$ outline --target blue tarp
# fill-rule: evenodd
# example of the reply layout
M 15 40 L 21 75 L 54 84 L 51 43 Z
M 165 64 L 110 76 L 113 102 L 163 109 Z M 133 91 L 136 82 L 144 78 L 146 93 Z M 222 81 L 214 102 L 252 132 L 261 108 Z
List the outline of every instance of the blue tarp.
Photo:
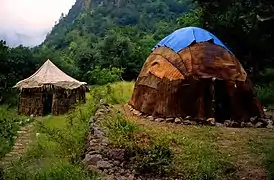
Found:
M 152 50 L 160 46 L 166 46 L 170 48 L 176 52 L 177 53 L 181 50 L 187 47 L 193 43 L 194 41 L 199 42 L 205 42 L 211 40 L 213 40 L 214 44 L 219 45 L 223 47 L 232 54 L 232 52 L 215 36 L 211 33 L 201 28 L 195 27 L 186 27 L 177 30 L 172 33 L 160 41 Z

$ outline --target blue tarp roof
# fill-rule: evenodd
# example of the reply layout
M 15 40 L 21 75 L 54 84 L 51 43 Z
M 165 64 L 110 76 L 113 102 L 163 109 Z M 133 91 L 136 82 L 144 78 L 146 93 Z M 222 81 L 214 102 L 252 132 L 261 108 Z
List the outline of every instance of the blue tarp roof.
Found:
M 166 46 L 170 48 L 176 52 L 177 53 L 181 50 L 187 47 L 192 43 L 195 41 L 198 42 L 205 42 L 211 40 L 213 40 L 214 44 L 219 45 L 223 47 L 227 50 L 232 54 L 232 52 L 215 36 L 211 33 L 201 28 L 195 27 L 184 27 L 186 28 L 182 28 L 175 31 L 163 39 L 153 48 L 153 50 L 158 47 L 161 46 Z

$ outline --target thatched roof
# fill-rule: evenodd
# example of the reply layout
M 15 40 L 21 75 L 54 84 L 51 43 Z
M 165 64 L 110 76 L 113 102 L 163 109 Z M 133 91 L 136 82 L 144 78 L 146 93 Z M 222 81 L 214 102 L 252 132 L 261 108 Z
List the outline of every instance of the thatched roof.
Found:
M 53 85 L 53 86 L 62 88 L 67 89 L 74 89 L 78 88 L 83 85 L 87 85 L 86 84 L 85 82 L 81 82 L 69 76 L 62 71 L 55 65 L 49 60 L 47 60 L 34 74 L 27 78 L 23 80 L 18 82 L 14 87 L 21 89 L 38 88 L 40 88 L 46 85 Z

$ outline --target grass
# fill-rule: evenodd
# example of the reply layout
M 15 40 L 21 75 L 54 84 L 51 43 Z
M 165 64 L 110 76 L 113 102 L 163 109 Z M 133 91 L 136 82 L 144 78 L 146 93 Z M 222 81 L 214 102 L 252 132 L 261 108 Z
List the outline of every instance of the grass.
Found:
M 244 177 L 247 179 L 265 179 L 266 175 L 270 179 L 274 179 L 274 155 L 273 151 L 274 143 L 274 132 L 263 129 L 251 129 L 222 128 L 202 126 L 181 126 L 173 124 L 167 124 L 152 122 L 132 115 L 125 107 L 121 105 L 129 101 L 134 86 L 134 82 L 120 82 L 103 86 L 91 86 L 92 92 L 88 94 L 87 104 L 82 105 L 77 105 L 75 109 L 63 116 L 56 117 L 50 116 L 38 119 L 36 125 L 37 130 L 40 134 L 36 139 L 24 157 L 19 161 L 15 162 L 5 174 L 5 179 L 78 179 L 101 179 L 100 175 L 86 172 L 81 165 L 81 161 L 84 149 L 84 142 L 86 134 L 89 130 L 88 123 L 90 116 L 96 111 L 96 103 L 101 99 L 105 102 L 113 105 L 113 112 L 103 121 L 101 125 L 107 128 L 110 141 L 112 146 L 126 149 L 127 155 L 133 166 L 139 172 L 143 174 L 149 173 L 153 173 L 157 176 L 164 175 L 171 176 L 175 175 L 185 179 L 240 179 Z
M 235 179 L 243 177 L 253 179 L 265 179 L 267 175 L 270 179 L 274 179 L 274 167 L 273 163 L 274 157 L 273 149 L 274 145 L 274 132 L 268 131 L 264 129 L 240 129 L 211 127 L 181 126 L 169 124 L 161 124 L 141 119 L 133 116 L 122 106 L 118 105 L 115 112 L 102 124 L 108 128 L 108 134 L 113 146 L 134 150 L 134 155 L 136 160 L 135 165 L 141 172 L 144 168 L 154 173 L 180 174 L 182 178 L 191 179 Z M 127 92 L 122 95 L 110 93 L 104 96 L 104 101 L 114 104 L 120 104 L 128 101 L 133 89 L 133 83 L 128 83 L 120 84 L 118 83 L 109 87 L 113 88 L 108 92 Z M 259 97 L 265 97 L 263 92 L 259 91 Z M 159 150 L 155 152 L 155 146 Z M 120 98 L 124 96 L 128 98 Z
M 88 180 L 99 179 L 99 175 L 93 173 L 89 173 L 84 170 L 81 164 L 81 160 L 84 153 L 84 150 L 86 134 L 89 129 L 89 119 L 95 111 L 98 100 L 94 97 L 93 91 L 87 95 L 87 103 L 79 105 L 69 113 L 63 116 L 49 116 L 37 119 L 35 125 L 36 130 L 39 134 L 39 135 L 30 146 L 26 154 L 18 161 L 13 162 L 13 165 L 8 168 L 5 172 L 4 179 L 40 179 L 86 179 Z
M 7 153 L 10 151 L 12 146 L 13 146 L 15 137 L 17 134 L 17 130 L 19 130 L 21 122 L 21 125 L 25 124 L 27 119 L 26 117 L 22 117 L 17 115 L 16 109 L 8 107 L 8 106 L 3 105 L 1 106 L 0 107 L 0 143 L 0 159 Z

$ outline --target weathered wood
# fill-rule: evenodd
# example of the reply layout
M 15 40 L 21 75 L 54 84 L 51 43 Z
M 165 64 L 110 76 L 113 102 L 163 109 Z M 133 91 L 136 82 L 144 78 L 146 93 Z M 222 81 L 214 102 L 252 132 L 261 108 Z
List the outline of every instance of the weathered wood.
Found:
M 134 91 L 131 99 L 129 103 L 135 109 L 142 113 L 156 117 L 183 117 L 190 116 L 193 118 L 203 120 L 210 118 L 215 118 L 217 122 L 219 121 L 223 122 L 228 119 L 231 119 L 237 123 L 249 121 L 250 118 L 256 116 L 263 117 L 264 113 L 261 105 L 255 94 L 251 81 L 246 77 L 246 73 L 237 59 L 223 48 L 213 44 L 206 42 L 204 43 L 197 43 L 177 53 L 166 47 L 160 47 L 155 49 L 144 64 L 135 84 Z M 213 82 L 212 78 L 217 78 Z

